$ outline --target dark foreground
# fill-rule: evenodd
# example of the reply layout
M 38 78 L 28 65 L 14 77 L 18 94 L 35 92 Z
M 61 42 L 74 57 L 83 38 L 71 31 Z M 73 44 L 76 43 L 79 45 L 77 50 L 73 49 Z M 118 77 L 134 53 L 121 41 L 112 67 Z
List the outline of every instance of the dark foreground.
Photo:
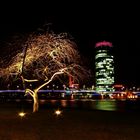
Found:
M 22 110 L 21 108 L 14 105 L 0 104 L 0 140 L 140 140 L 140 114 L 135 112 L 121 112 L 101 111 L 91 110 L 69 109 L 64 109 L 61 116 L 57 116 L 53 113 L 55 109 L 46 108 L 42 108 L 36 113 L 32 113 L 32 108 L 26 109 L 27 115 L 22 119 L 18 116 L 18 112 Z

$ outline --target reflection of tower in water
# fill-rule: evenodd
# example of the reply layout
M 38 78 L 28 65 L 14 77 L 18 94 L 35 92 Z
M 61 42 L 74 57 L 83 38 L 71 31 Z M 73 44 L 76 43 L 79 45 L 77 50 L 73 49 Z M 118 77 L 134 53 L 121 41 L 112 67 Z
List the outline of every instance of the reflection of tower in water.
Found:
M 103 41 L 104 42 L 100 42 L 96 43 L 95 49 L 96 47 L 95 62 L 95 69 L 96 75 L 95 73 L 96 81 L 96 91 L 102 92 L 103 91 L 113 91 L 113 87 L 112 87 L 114 83 L 114 61 L 112 53 L 112 44 L 111 42 Z

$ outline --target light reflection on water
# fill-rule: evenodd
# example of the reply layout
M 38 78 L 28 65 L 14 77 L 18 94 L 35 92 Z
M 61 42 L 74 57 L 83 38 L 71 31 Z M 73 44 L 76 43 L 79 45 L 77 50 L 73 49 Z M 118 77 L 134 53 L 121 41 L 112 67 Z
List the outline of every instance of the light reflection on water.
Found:
M 87 99 L 73 100 L 75 99 L 71 100 L 70 99 L 68 100 L 63 100 L 65 99 L 59 100 L 52 99 L 48 100 L 46 100 L 42 99 L 44 100 L 39 100 L 40 107 L 44 108 L 48 108 L 48 107 L 52 108 L 55 107 L 70 108 L 87 109 L 98 110 L 115 111 L 135 111 L 133 110 L 138 111 L 140 111 L 140 101 L 131 101 L 119 100 L 121 101 L 110 99 L 112 100 L 106 99 L 108 100 L 97 100 Z M 27 101 L 27 100 L 23 103 L 27 105 L 26 106 L 31 105 L 33 104 L 33 100 L 31 103 L 31 100 Z M 19 104 L 19 101 L 18 102 Z M 28 102 L 28 105 L 27 104 Z
M 101 110 L 113 111 L 117 110 L 117 105 L 115 101 L 113 100 L 108 101 L 102 100 L 99 102 L 100 101 L 96 102 L 96 109 Z
M 93 109 L 102 110 L 113 111 L 117 110 L 117 102 L 116 104 L 115 100 L 48 100 L 44 101 L 43 99 L 43 103 L 41 100 L 40 103 L 42 104 L 46 104 L 47 106 L 47 103 L 50 107 L 51 105 L 53 106 L 57 106 L 65 108 L 78 108 Z
M 67 104 L 66 100 L 61 100 L 61 103 L 62 107 L 67 107 Z

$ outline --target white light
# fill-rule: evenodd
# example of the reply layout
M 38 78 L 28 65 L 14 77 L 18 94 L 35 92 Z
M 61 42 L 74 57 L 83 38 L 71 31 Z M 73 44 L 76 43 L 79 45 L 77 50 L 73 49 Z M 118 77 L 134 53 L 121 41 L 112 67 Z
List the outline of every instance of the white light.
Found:
M 56 110 L 55 113 L 56 115 L 60 115 L 62 112 L 60 110 Z
M 27 113 L 21 112 L 18 114 L 20 117 L 24 117 L 26 114 Z

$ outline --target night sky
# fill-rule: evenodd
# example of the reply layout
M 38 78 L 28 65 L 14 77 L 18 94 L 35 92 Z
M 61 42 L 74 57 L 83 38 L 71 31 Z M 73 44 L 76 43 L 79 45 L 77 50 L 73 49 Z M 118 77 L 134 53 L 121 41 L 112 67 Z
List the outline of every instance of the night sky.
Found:
M 140 67 L 139 69 L 140 61 L 140 55 L 139 50 L 140 44 L 139 42 L 140 38 L 139 31 L 140 33 L 139 13 L 138 9 L 137 4 L 128 3 L 120 4 L 115 3 L 110 5 L 106 4 L 105 5 L 100 3 L 97 4 L 89 2 L 83 3 L 70 2 L 66 1 L 68 2 L 58 3 L 54 2 L 50 3 L 31 3 L 33 4 L 19 2 L 16 6 L 15 3 L 1 5 L 2 9 L 0 11 L 0 41 L 2 42 L 6 40 L 10 37 L 17 33 L 23 34 L 34 31 L 38 28 L 40 28 L 45 24 L 50 24 L 50 28 L 55 32 L 66 32 L 72 35 L 74 39 L 78 46 L 80 52 L 87 60 L 87 67 L 94 72 L 94 47 L 96 42 L 101 41 L 111 41 L 114 47 L 115 67 L 115 79 L 116 83 L 134 86 L 140 86 Z M 0 49 L 3 50 L 3 46 L 1 44 Z M 1 55 L 4 52 L 0 51 Z M 6 46 L 5 49 L 6 52 Z

